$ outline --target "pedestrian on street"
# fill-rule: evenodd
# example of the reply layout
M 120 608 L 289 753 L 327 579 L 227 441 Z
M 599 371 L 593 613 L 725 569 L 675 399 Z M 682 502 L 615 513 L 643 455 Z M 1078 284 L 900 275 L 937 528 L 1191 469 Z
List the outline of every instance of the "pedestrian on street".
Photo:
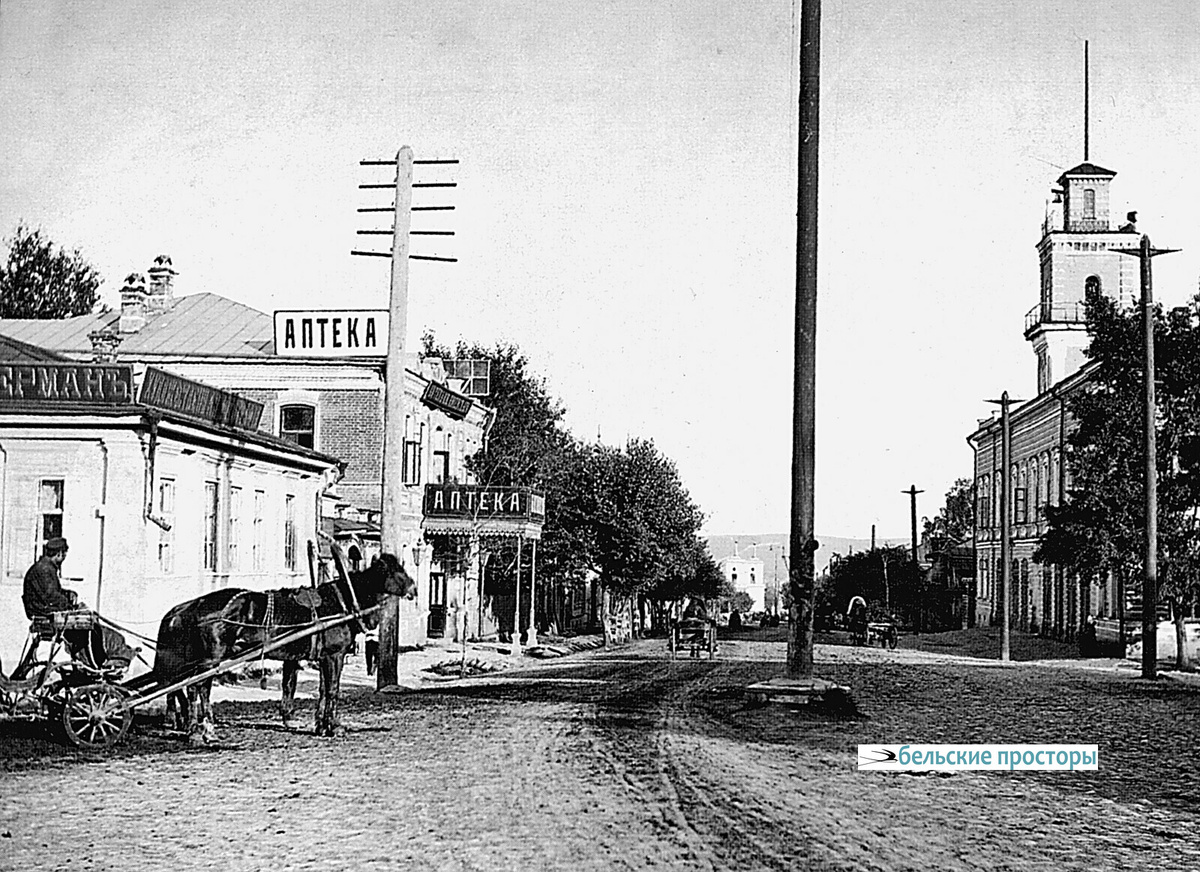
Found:
M 1082 657 L 1087 658 L 1095 657 L 1098 655 L 1097 646 L 1097 631 L 1095 617 L 1089 614 L 1079 636 L 1080 653 Z
M 367 630 L 364 635 L 364 646 L 366 669 L 367 676 L 373 675 L 378 662 L 379 643 L 378 638 L 378 631 L 375 627 Z

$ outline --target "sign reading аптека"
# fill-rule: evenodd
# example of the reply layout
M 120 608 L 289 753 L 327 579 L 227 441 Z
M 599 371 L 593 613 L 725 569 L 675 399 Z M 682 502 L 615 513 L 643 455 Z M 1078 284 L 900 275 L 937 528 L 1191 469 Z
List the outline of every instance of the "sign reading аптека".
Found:
M 279 356 L 336 358 L 341 357 L 383 357 L 388 351 L 388 310 L 298 310 L 294 311 L 275 311 L 274 316 L 274 334 L 275 354 Z

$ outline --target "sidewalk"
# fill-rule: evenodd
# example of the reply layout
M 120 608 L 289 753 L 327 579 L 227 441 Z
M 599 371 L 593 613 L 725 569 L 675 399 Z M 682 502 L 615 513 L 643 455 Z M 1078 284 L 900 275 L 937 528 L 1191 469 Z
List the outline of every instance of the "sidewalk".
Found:
M 453 667 L 461 662 L 464 653 L 460 644 L 449 641 L 431 640 L 420 649 L 403 651 L 398 658 L 398 689 L 404 691 L 456 680 L 467 680 L 511 669 L 525 669 L 551 664 L 575 652 L 603 647 L 603 638 L 592 636 L 577 636 L 524 649 L 520 655 L 514 655 L 510 644 L 495 642 L 473 642 L 466 645 L 467 679 L 459 679 Z M 267 659 L 264 663 L 269 671 L 264 689 L 257 678 L 243 678 L 236 684 L 215 682 L 211 701 L 276 702 L 281 696 L 281 663 Z M 357 654 L 347 656 L 342 675 L 342 688 L 376 689 L 376 675 L 367 675 L 362 651 Z M 318 695 L 320 676 L 316 666 L 304 663 L 297 678 L 296 699 L 315 699 Z M 430 669 L 443 663 L 450 674 L 440 674 Z

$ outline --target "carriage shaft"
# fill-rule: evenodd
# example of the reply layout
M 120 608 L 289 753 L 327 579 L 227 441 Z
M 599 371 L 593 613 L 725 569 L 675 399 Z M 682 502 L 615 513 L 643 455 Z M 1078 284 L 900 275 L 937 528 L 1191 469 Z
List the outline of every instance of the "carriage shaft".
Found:
M 376 606 L 364 610 L 318 621 L 299 630 L 294 631 L 216 665 L 204 671 L 155 690 L 151 693 L 125 700 L 122 705 L 130 709 L 154 701 L 191 685 L 231 670 L 239 666 L 257 659 L 274 650 L 377 611 L 382 606 Z

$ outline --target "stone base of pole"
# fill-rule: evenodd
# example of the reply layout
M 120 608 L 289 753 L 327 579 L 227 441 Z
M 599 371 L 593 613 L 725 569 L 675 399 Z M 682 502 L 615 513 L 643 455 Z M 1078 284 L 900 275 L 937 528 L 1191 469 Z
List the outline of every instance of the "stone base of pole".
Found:
M 743 694 L 748 702 L 759 705 L 774 704 L 793 706 L 816 704 L 838 708 L 854 706 L 849 687 L 826 680 L 812 677 L 792 678 L 779 677 L 749 685 L 744 689 Z

